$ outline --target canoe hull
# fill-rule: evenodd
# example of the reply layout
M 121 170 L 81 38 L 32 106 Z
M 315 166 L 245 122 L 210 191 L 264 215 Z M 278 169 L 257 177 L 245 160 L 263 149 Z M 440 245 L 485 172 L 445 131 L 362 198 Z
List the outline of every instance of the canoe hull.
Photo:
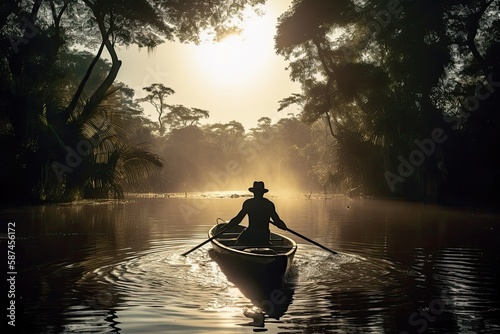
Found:
M 246 271 L 254 275 L 265 277 L 268 279 L 279 277 L 288 276 L 297 247 L 296 243 L 292 239 L 276 233 L 271 233 L 271 241 L 272 245 L 260 247 L 250 246 L 235 246 L 237 235 L 245 228 L 241 226 L 237 226 L 223 233 L 222 236 L 212 240 L 212 246 L 217 255 L 223 257 L 226 263 L 231 263 L 242 271 Z M 209 238 L 222 231 L 226 224 L 218 224 L 211 228 L 209 232 Z

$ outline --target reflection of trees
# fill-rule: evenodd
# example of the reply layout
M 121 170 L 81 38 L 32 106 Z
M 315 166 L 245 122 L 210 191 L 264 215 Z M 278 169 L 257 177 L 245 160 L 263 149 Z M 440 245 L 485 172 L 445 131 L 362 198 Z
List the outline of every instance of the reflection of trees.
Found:
M 115 326 L 113 311 L 122 301 L 122 295 L 111 282 L 96 281 L 95 271 L 109 265 L 111 259 L 117 264 L 131 257 L 129 251 L 138 254 L 150 247 L 151 225 L 145 224 L 151 211 L 148 201 L 125 206 L 119 203 L 98 203 L 82 205 L 58 206 L 37 206 L 29 210 L 23 210 L 10 213 L 12 220 L 22 222 L 16 231 L 19 239 L 16 245 L 16 252 L 19 271 L 16 288 L 16 326 L 23 332 L 29 333 L 50 332 L 67 332 L 65 326 L 79 316 L 93 318 L 92 324 L 86 321 L 89 326 Z

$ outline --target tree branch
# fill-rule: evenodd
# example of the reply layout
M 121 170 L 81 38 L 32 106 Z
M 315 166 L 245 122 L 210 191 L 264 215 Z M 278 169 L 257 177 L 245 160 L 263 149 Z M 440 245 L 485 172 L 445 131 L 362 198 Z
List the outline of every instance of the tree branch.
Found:
M 322 64 L 324 70 L 328 77 L 327 83 L 325 87 L 325 91 L 327 110 L 325 113 L 331 134 L 334 138 L 338 139 L 338 137 L 335 133 L 332 126 L 331 122 L 331 118 L 329 112 L 332 108 L 332 103 L 330 93 L 332 87 L 334 82 L 334 72 L 330 69 L 330 65 L 326 55 L 325 56 L 324 51 L 321 46 L 321 42 L 317 38 L 313 38 L 313 42 L 317 49 L 318 55 Z M 339 125 L 335 117 L 334 119 L 337 125 Z
M 328 124 L 330 132 L 330 133 L 335 139 L 339 139 L 339 138 L 335 133 L 332 126 L 331 122 L 331 118 L 328 111 L 327 113 L 326 111 L 325 116 L 326 114 L 326 120 Z
M 94 105 L 99 103 L 104 97 L 107 91 L 111 86 L 116 78 L 122 63 L 119 59 L 115 49 L 109 39 L 109 36 L 111 32 L 111 29 L 107 31 L 105 27 L 104 20 L 105 14 L 100 13 L 92 6 L 91 8 L 95 16 L 103 41 L 104 45 L 110 56 L 112 61 L 112 65 L 110 70 L 107 76 L 98 88 L 93 93 L 89 100 L 89 105 Z
M 479 22 L 486 10 L 494 0 L 490 0 L 487 2 L 483 1 L 482 5 L 479 11 L 471 15 L 467 20 L 466 26 L 467 30 L 467 45 L 469 49 L 473 55 L 475 59 L 479 64 L 485 76 L 488 76 L 490 71 L 487 63 L 480 53 L 475 43 L 475 39 L 477 35 L 479 27 Z
M 83 91 L 86 84 L 87 83 L 94 68 L 101 56 L 105 43 L 104 38 L 96 55 L 89 66 L 84 77 L 82 79 L 70 103 L 66 109 L 65 108 L 65 113 L 63 117 L 64 121 L 68 120 L 70 114 L 74 111 Z
M 64 13 L 69 4 L 69 2 L 65 1 L 59 13 L 56 13 L 56 8 L 53 0 L 50 0 L 49 2 L 51 10 L 57 37 L 60 39 L 60 23 L 62 16 Z
M 32 11 L 31 11 L 29 20 L 34 26 L 42 1 L 43 0 L 36 0 L 33 5 Z

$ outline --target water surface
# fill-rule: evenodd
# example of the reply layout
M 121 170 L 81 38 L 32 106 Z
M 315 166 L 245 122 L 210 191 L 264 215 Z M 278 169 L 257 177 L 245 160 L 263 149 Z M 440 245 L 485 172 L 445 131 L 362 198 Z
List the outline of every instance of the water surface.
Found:
M 230 219 L 240 208 L 244 198 L 225 194 L 188 194 L 187 198 L 169 195 L 129 198 L 125 201 L 84 202 L 76 204 L 15 208 L 0 213 L 3 226 L 10 221 L 16 221 L 16 257 L 17 261 L 16 302 L 16 328 L 29 333 L 252 333 L 259 330 L 275 333 L 500 333 L 499 255 L 500 241 L 498 230 L 500 217 L 494 214 L 386 200 L 368 199 L 350 199 L 342 197 L 308 199 L 301 195 L 271 197 L 280 215 L 289 227 L 340 253 L 333 255 L 292 236 L 299 244 L 291 276 L 281 288 L 288 298 L 277 301 L 270 295 L 269 306 L 283 308 L 279 318 L 265 318 L 265 327 L 246 326 L 251 320 L 243 312 L 256 309 L 251 301 L 221 270 L 207 244 L 185 257 L 180 255 L 204 240 L 216 218 Z M 1 248 L 6 249 L 5 238 Z

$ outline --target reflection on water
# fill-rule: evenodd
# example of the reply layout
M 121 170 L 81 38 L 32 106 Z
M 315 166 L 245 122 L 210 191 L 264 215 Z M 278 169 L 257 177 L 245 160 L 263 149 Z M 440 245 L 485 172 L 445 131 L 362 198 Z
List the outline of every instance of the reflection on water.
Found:
M 292 281 L 296 280 L 297 273 L 296 269 L 286 277 L 279 277 L 276 275 L 268 275 L 247 270 L 244 265 L 240 265 L 232 260 L 217 254 L 214 250 L 209 250 L 209 255 L 217 264 L 226 277 L 229 282 L 233 283 L 246 298 L 255 306 L 249 310 L 245 310 L 244 315 L 252 319 L 251 325 L 258 327 L 264 327 L 265 317 L 269 317 L 279 320 L 285 313 L 292 300 L 294 289 Z
M 286 282 L 257 283 L 229 268 L 215 258 L 207 245 L 184 257 L 180 255 L 205 239 L 207 231 L 217 217 L 230 218 L 241 206 L 242 198 L 225 198 L 218 196 L 133 198 L 123 202 L 100 202 L 63 206 L 26 207 L 1 212 L 2 222 L 16 221 L 18 273 L 17 280 L 17 327 L 28 333 L 94 333 L 111 332 L 134 333 L 252 333 L 257 330 L 278 333 L 490 333 L 500 331 L 499 254 L 498 216 L 413 204 L 374 200 L 284 198 L 279 197 L 273 199 L 281 216 L 289 227 L 341 253 L 332 255 L 300 240 L 292 274 Z M 253 321 L 253 326 L 243 326 L 254 319 L 257 306 L 265 315 L 264 324 Z

